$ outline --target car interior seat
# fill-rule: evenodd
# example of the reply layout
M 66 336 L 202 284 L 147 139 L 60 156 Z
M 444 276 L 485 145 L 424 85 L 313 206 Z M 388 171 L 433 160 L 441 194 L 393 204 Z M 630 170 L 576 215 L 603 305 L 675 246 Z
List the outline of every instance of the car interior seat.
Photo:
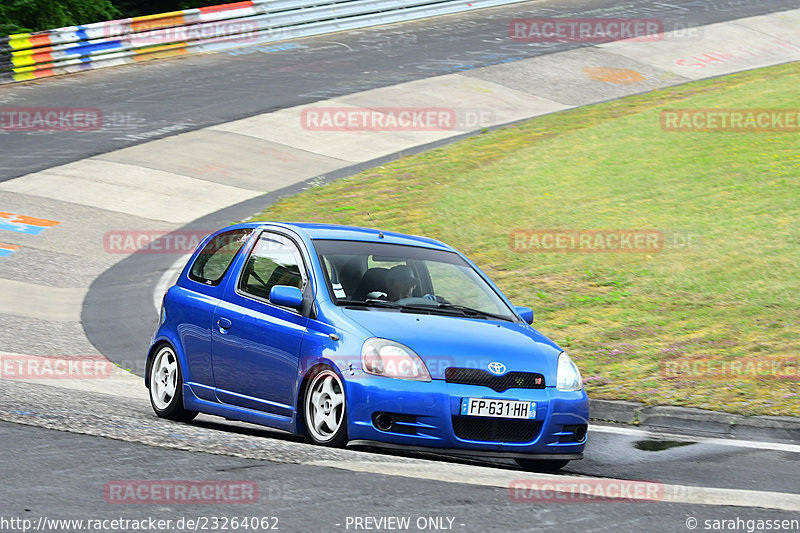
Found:
M 355 300 L 363 300 L 367 299 L 369 294 L 373 292 L 387 293 L 386 282 L 388 272 L 388 268 L 375 267 L 367 270 L 364 274 L 358 286 L 358 289 L 355 294 Z

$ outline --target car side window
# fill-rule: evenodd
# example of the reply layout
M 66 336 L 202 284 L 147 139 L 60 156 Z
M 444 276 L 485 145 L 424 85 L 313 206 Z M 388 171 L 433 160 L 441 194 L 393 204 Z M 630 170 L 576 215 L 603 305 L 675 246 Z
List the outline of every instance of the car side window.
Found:
M 252 233 L 253 229 L 240 229 L 219 234 L 209 241 L 197 257 L 189 272 L 189 279 L 208 285 L 215 286 L 221 282 L 236 255 L 245 243 Z
M 276 285 L 288 285 L 303 289 L 306 279 L 299 250 L 289 239 L 275 234 L 263 233 L 259 238 L 244 267 L 239 284 L 239 291 L 268 300 L 271 289 Z

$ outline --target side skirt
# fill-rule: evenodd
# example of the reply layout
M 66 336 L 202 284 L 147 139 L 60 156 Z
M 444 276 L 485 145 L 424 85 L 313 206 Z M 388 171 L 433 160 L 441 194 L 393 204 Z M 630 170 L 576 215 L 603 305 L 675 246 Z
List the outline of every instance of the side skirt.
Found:
M 188 410 L 197 411 L 206 414 L 220 416 L 228 419 L 251 423 L 291 432 L 296 434 L 295 417 L 287 417 L 236 406 L 218 403 L 198 398 L 189 385 L 183 384 L 183 391 L 184 407 Z

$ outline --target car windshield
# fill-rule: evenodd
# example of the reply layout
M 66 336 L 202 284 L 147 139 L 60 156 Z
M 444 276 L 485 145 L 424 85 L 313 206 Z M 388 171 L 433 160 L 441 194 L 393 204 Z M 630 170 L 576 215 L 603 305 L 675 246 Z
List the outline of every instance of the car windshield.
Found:
M 353 241 L 315 240 L 315 246 L 326 274 L 328 288 L 337 305 L 373 309 L 398 309 L 405 312 L 448 314 L 485 319 L 518 320 L 513 312 L 492 287 L 466 262 L 457 253 L 420 247 L 390 244 Z

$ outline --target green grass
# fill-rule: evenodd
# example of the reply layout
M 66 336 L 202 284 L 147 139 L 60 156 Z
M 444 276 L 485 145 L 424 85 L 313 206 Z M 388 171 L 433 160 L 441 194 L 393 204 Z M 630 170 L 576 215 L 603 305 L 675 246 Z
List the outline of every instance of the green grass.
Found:
M 438 238 L 462 250 L 493 278 L 515 303 L 534 306 L 537 328 L 566 348 L 580 365 L 590 396 L 715 409 L 746 414 L 800 415 L 800 381 L 748 374 L 719 380 L 700 376 L 664 377 L 663 365 L 712 357 L 721 361 L 797 358 L 800 353 L 800 139 L 798 132 L 671 132 L 660 129 L 660 110 L 671 108 L 797 108 L 800 62 L 689 84 L 539 118 L 398 161 L 283 199 L 259 215 L 257 219 L 311 221 L 373 226 L 366 211 L 380 228 Z M 521 253 L 511 248 L 509 234 L 516 229 L 659 229 L 668 236 L 663 251 L 653 253 Z M 692 235 L 693 246 L 674 246 L 671 235 Z

